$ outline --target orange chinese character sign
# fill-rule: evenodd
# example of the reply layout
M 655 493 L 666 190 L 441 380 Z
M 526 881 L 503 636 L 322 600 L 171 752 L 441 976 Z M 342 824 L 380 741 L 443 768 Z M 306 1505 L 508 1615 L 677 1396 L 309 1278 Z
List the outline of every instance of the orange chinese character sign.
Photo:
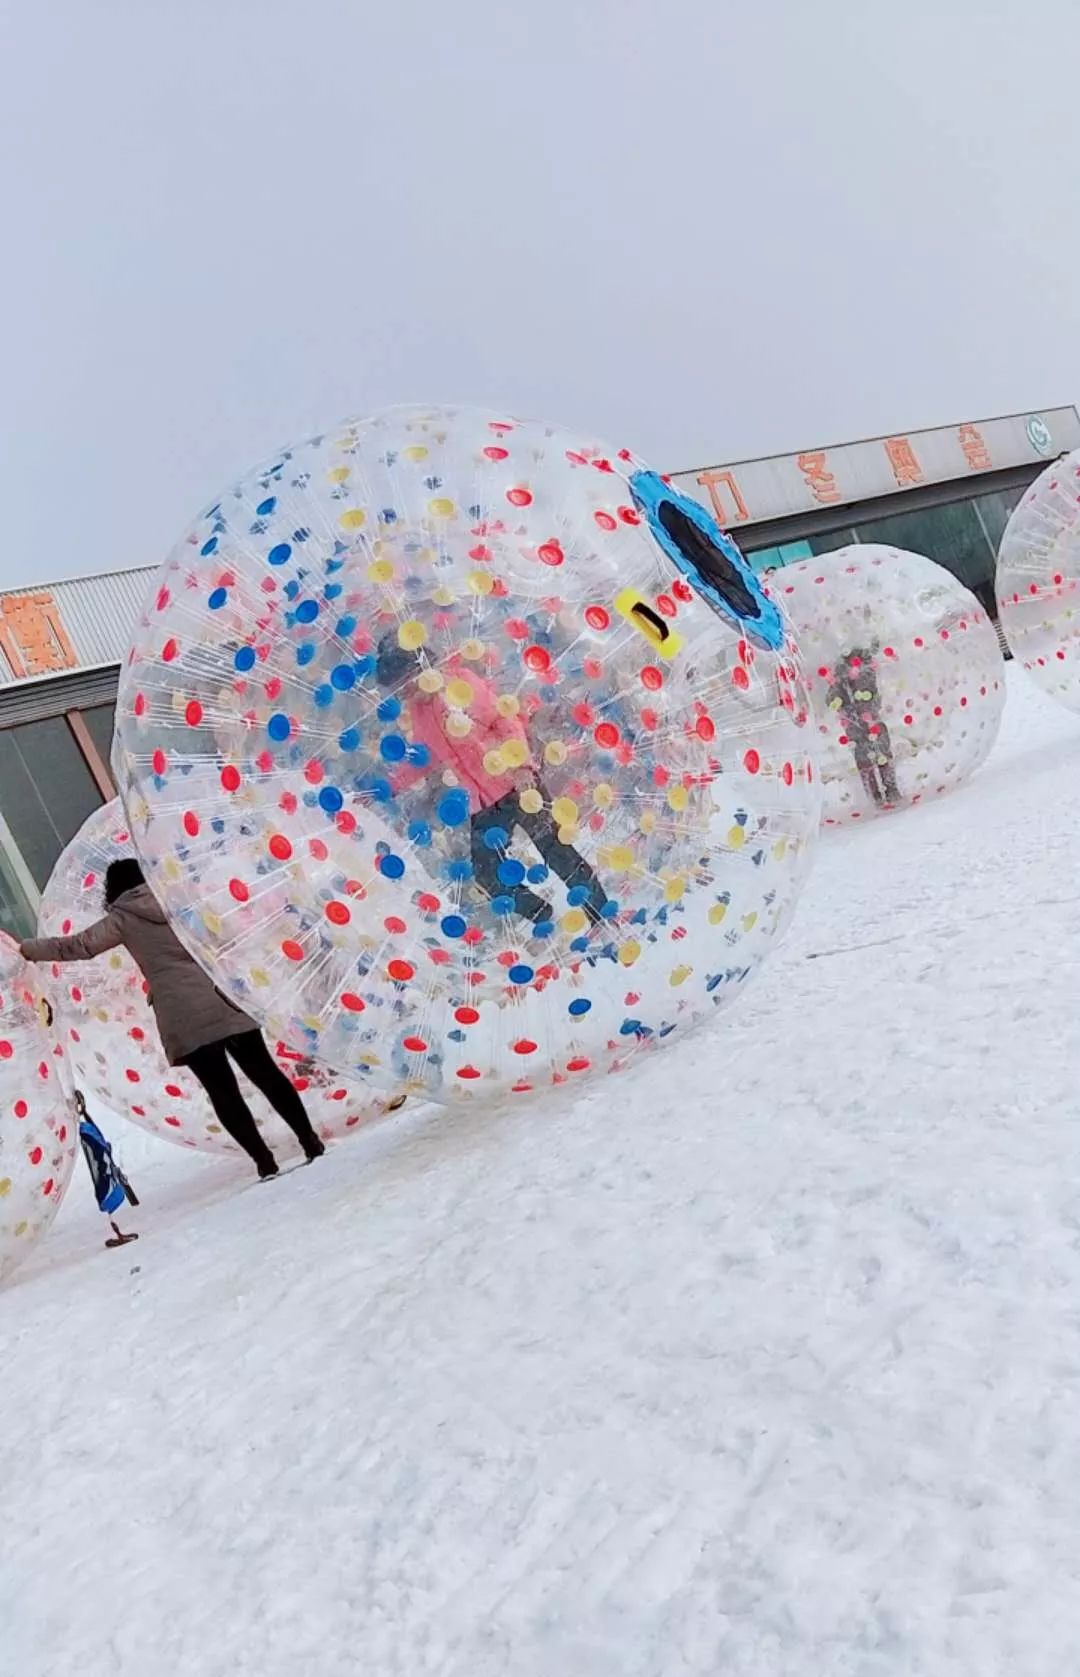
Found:
M 700 474 L 697 479 L 698 484 L 707 489 L 715 516 L 723 528 L 734 522 L 744 522 L 750 518 L 749 510 L 731 470 L 719 470 L 709 469 Z M 722 492 L 726 488 L 730 494 L 732 511 L 726 504 Z
M 796 462 L 799 470 L 803 475 L 814 499 L 820 504 L 834 504 L 840 502 L 841 496 L 834 475 L 828 467 L 826 453 L 823 449 L 799 454 Z
M 977 426 L 970 424 L 965 424 L 959 427 L 958 436 L 961 448 L 969 467 L 973 472 L 989 469 L 992 465 L 990 453 L 983 437 Z
M 0 596 L 0 649 L 16 681 L 75 668 L 77 657 L 50 592 Z
M 907 437 L 896 437 L 885 440 L 884 447 L 897 485 L 901 488 L 916 486 L 923 481 L 922 471 L 910 441 Z

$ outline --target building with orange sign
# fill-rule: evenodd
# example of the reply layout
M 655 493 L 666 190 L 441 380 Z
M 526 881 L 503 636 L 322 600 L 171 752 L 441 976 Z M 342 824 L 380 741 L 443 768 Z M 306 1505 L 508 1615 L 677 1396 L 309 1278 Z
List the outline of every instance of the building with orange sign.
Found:
M 772 568 L 853 542 L 871 541 L 912 548 L 951 568 L 993 609 L 992 578 L 996 548 L 1009 513 L 1024 489 L 1049 460 L 1080 445 L 1080 420 L 1074 407 L 1066 407 L 921 431 L 903 431 L 840 446 L 811 447 L 789 455 L 710 466 L 674 474 L 673 482 L 708 506 L 733 533 L 758 569 Z M 154 571 L 147 568 L 0 591 L 0 928 L 26 934 L 35 924 L 39 895 L 60 852 L 92 810 L 114 795 L 109 767 L 118 675 Z

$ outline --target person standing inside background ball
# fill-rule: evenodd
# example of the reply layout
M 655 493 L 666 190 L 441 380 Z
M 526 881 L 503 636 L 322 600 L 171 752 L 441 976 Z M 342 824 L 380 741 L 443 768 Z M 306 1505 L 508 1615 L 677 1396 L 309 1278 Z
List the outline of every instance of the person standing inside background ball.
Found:
M 105 876 L 105 916 L 81 932 L 65 937 L 30 939 L 19 945 L 23 958 L 36 963 L 89 961 L 121 945 L 128 950 L 147 982 L 148 996 L 169 1064 L 187 1066 L 203 1086 L 224 1129 L 254 1161 L 261 1179 L 277 1175 L 278 1165 L 239 1089 L 233 1063 L 243 1072 L 295 1134 L 309 1162 L 325 1153 L 325 1146 L 313 1128 L 297 1091 L 272 1057 L 255 1022 L 225 998 L 179 942 L 135 859 L 126 857 L 110 862 Z

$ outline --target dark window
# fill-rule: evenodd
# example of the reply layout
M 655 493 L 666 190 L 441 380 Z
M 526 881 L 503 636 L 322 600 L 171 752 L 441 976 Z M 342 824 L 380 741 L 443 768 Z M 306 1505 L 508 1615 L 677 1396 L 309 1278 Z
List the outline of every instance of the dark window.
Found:
M 115 718 L 115 705 L 110 703 L 82 710 L 81 715 L 93 742 L 107 767 L 110 766 Z
M 917 510 L 859 524 L 859 540 L 864 543 L 883 543 L 922 554 L 951 571 L 971 590 L 992 583 L 997 553 L 971 500 Z
M 38 887 L 43 888 L 60 853 L 94 809 L 104 802 L 68 725 L 62 716 L 28 723 L 0 731 L 0 808 L 12 837 Z

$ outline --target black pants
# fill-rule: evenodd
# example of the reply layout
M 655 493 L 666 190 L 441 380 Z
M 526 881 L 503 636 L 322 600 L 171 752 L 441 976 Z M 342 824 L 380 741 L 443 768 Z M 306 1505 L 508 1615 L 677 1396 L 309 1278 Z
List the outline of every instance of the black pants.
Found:
M 240 1090 L 231 1061 L 238 1067 L 288 1125 L 306 1150 L 316 1138 L 302 1100 L 287 1076 L 273 1059 L 260 1032 L 252 1030 L 226 1038 L 193 1051 L 183 1062 L 201 1083 L 223 1128 L 258 1165 L 274 1158 Z
M 498 849 L 492 850 L 485 842 L 485 835 L 492 828 L 504 828 L 510 834 L 517 825 L 527 834 L 545 863 L 568 887 L 587 886 L 589 898 L 582 906 L 587 915 L 595 921 L 608 900 L 595 872 L 573 847 L 560 841 L 551 815 L 547 807 L 533 815 L 521 810 L 518 791 L 514 791 L 471 818 L 471 856 L 475 880 L 490 898 L 506 893 L 513 897 L 516 912 L 527 919 L 540 920 L 550 911 L 550 904 L 524 886 L 507 887 L 498 878 L 498 868 L 505 855 Z

